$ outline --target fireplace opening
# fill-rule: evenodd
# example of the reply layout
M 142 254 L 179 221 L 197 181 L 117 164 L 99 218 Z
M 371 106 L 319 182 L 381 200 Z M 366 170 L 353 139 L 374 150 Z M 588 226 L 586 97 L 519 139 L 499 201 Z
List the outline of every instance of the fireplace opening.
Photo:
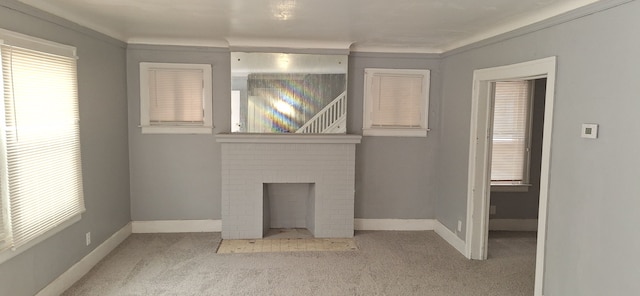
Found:
M 315 237 L 315 183 L 263 183 L 263 238 L 302 238 Z

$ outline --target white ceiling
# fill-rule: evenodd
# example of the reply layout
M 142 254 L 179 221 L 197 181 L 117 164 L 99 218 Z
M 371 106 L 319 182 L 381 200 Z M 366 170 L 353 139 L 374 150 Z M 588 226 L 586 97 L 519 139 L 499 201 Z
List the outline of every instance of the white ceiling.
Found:
M 19 0 L 25 3 L 129 43 L 166 44 L 183 45 L 281 47 L 304 48 L 350 48 L 355 51 L 417 52 L 428 52 L 439 53 L 512 30 L 574 9 L 599 0 Z

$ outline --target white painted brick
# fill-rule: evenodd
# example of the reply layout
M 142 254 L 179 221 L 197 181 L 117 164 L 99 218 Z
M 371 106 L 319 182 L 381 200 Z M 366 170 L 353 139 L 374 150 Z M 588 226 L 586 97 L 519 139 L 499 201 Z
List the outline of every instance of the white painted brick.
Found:
M 262 236 L 262 183 L 315 183 L 316 211 L 316 237 L 353 237 L 354 182 L 355 144 L 253 144 L 223 143 L 222 155 L 223 197 L 223 237 L 234 238 L 256 238 Z M 229 223 L 236 224 L 231 227 Z

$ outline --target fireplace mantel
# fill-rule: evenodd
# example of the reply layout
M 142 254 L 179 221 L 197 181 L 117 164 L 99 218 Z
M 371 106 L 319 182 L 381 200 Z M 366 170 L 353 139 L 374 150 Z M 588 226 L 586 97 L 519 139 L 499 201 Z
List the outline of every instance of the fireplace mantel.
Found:
M 360 144 L 362 136 L 358 135 L 338 134 L 269 134 L 247 133 L 223 133 L 216 135 L 216 141 L 220 143 L 283 143 L 306 144 L 320 143 L 323 144 Z

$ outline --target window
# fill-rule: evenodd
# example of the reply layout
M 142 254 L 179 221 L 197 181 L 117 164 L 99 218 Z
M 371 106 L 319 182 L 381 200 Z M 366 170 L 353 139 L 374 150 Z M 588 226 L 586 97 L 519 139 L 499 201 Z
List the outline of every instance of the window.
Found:
M 426 137 L 428 129 L 428 109 L 430 70 L 407 70 L 366 68 L 365 73 L 363 128 L 363 135 L 368 136 L 401 136 Z
M 1 73 L 3 89 L 3 101 L 0 105 L 0 197 L 0 251 L 11 249 L 18 252 L 45 238 L 56 230 L 80 219 L 80 214 L 85 210 L 84 206 L 80 151 L 76 56 L 74 48 L 6 31 L 0 30 L 0 55 L 2 63 Z M 0 262 L 18 253 L 16 252 L 0 252 Z
M 174 133 L 197 134 L 211 134 L 213 126 L 212 117 L 212 92 L 211 65 L 199 64 L 151 63 L 140 63 L 141 120 L 142 133 Z
M 494 83 L 495 92 L 493 123 L 493 140 L 491 168 L 491 181 L 493 186 L 517 186 L 528 185 L 529 177 L 530 131 L 532 107 L 533 81 L 506 81 Z

